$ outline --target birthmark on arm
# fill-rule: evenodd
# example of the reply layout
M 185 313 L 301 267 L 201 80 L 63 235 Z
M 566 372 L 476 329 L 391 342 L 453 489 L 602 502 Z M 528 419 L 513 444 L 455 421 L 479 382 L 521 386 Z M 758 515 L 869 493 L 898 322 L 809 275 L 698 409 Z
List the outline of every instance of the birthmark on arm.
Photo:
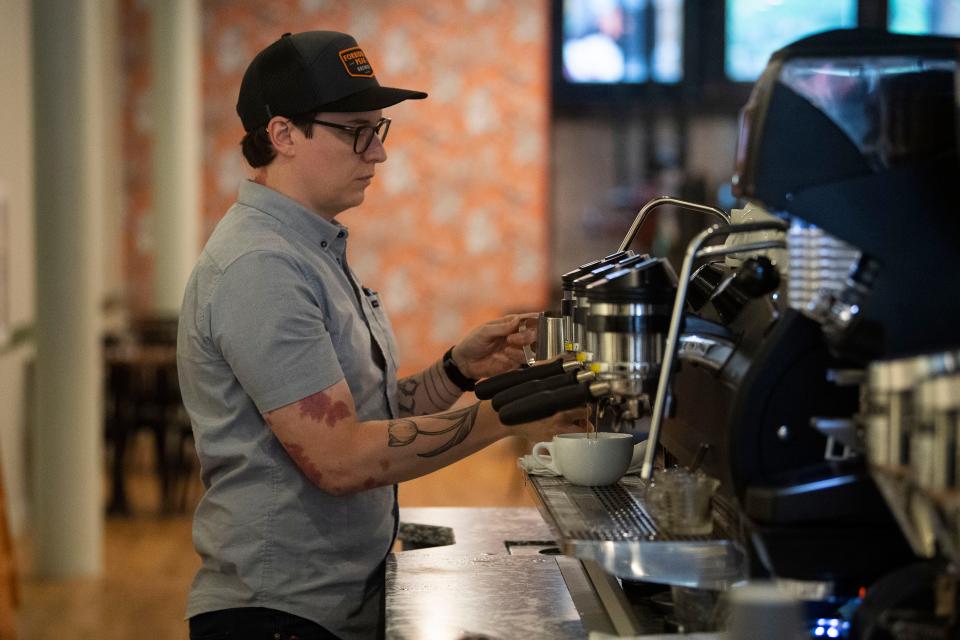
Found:
M 377 485 L 376 481 L 373 477 L 369 477 L 364 481 L 363 486 L 364 490 L 369 490 L 375 488 Z
M 297 466 L 307 477 L 310 481 L 319 486 L 323 476 L 316 464 L 310 458 L 302 446 L 292 443 L 281 441 L 288 454 Z
M 334 427 L 337 422 L 342 419 L 350 416 L 350 410 L 346 403 L 342 401 L 338 401 L 334 402 L 325 392 L 319 392 L 299 401 L 298 405 L 300 410 L 301 417 L 306 417 L 318 422 L 326 422 L 327 426 Z
M 387 471 L 390 467 L 390 462 L 386 459 L 382 459 L 378 462 L 380 466 L 383 471 Z

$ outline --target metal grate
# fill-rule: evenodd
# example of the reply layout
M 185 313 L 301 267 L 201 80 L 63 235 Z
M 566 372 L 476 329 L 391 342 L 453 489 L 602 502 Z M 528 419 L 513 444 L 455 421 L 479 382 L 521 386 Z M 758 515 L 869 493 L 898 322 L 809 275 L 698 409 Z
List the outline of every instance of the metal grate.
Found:
M 713 501 L 713 534 L 706 536 L 680 536 L 659 527 L 656 510 L 645 503 L 646 485 L 636 476 L 628 476 L 612 487 L 592 488 L 575 486 L 558 477 L 528 476 L 542 515 L 557 537 L 558 546 L 567 555 L 597 562 L 603 570 L 621 578 L 636 579 L 714 590 L 724 588 L 745 578 L 748 572 L 743 543 L 727 534 L 732 530 L 736 534 L 736 521 L 722 499 Z
M 604 509 L 606 518 L 610 523 L 609 527 L 602 527 L 598 532 L 612 533 L 615 537 L 609 537 L 603 539 L 651 539 L 657 536 L 657 528 L 653 520 L 640 504 L 632 498 L 630 494 L 619 485 L 613 485 L 606 487 L 592 487 L 591 491 L 594 497 Z
M 567 540 L 610 541 L 665 541 L 669 540 L 698 541 L 711 540 L 717 537 L 716 525 L 714 535 L 680 535 L 668 534 L 660 528 L 644 503 L 644 485 L 636 483 L 620 483 L 616 485 L 601 487 L 582 487 L 569 484 L 563 478 L 551 477 L 530 477 L 563 538 Z M 729 524 L 728 505 L 715 504 L 715 524 Z

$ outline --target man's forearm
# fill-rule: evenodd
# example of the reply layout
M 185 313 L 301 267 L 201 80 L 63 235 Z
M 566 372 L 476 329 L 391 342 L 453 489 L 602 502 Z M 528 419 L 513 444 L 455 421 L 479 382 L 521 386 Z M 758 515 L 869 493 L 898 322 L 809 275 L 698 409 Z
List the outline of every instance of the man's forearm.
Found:
M 443 371 L 442 362 L 439 360 L 420 373 L 398 380 L 398 403 L 401 416 L 406 417 L 432 414 L 444 411 L 453 405 L 463 393 L 450 380 Z
M 320 489 L 334 495 L 343 495 L 409 480 L 450 464 L 502 438 L 512 435 L 521 435 L 535 442 L 547 439 L 557 432 L 581 430 L 574 422 L 587 417 L 586 407 L 560 413 L 551 418 L 509 428 L 503 425 L 489 401 L 478 402 L 452 410 L 426 415 L 359 421 L 354 409 L 355 403 L 346 380 L 341 380 L 328 388 L 264 414 L 265 421 L 298 467 Z
M 508 435 L 488 403 L 476 403 L 460 409 L 431 415 L 359 422 L 352 411 L 342 416 L 336 396 L 321 392 L 308 398 L 265 415 L 265 420 L 299 468 L 318 488 L 335 495 L 343 495 L 416 478 L 460 459 Z
M 402 418 L 389 421 L 387 426 L 389 447 L 404 447 L 412 445 L 422 435 L 421 441 L 431 439 L 435 446 L 425 451 L 417 453 L 418 457 L 425 458 L 437 456 L 447 451 L 465 440 L 469 435 L 473 428 L 480 405 L 477 403 L 461 409 L 434 415 L 436 421 L 446 421 L 446 424 L 431 424 L 429 427 L 410 418 Z

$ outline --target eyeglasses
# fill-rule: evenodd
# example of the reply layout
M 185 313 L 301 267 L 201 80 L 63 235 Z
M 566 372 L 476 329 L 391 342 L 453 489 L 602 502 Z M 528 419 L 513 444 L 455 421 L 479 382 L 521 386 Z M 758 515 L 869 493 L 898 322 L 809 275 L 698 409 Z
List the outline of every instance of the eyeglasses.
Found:
M 390 118 L 383 117 L 374 125 L 351 126 L 319 120 L 312 120 L 316 124 L 329 127 L 349 132 L 353 134 L 354 138 L 353 151 L 358 154 L 364 153 L 369 147 L 375 134 L 382 143 L 385 141 L 391 122 Z

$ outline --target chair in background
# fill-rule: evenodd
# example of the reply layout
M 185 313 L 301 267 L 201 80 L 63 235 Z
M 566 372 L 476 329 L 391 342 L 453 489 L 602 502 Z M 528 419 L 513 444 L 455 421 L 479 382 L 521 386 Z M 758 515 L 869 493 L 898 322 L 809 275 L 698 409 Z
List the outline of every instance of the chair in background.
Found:
M 106 434 L 113 451 L 111 470 L 112 490 L 108 513 L 124 515 L 130 511 L 126 490 L 126 474 L 128 445 L 139 430 L 148 429 L 153 437 L 156 475 L 159 483 L 162 512 L 170 513 L 186 510 L 190 477 L 195 466 L 187 448 L 192 439 L 189 419 L 182 405 L 176 366 L 176 344 L 177 318 L 146 318 L 135 320 L 126 334 L 109 338 L 106 344 Z

